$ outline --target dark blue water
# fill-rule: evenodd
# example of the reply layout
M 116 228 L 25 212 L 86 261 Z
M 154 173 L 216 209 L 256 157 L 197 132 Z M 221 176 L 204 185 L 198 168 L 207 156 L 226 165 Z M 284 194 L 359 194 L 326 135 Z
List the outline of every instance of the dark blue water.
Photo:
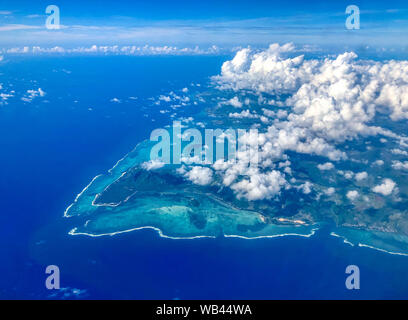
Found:
M 224 57 L 60 57 L 20 58 L 14 57 L 2 64 L 0 80 L 4 87 L 15 89 L 16 97 L 0 108 L 0 177 L 0 298 L 62 298 L 64 293 L 56 293 L 45 289 L 45 267 L 51 264 L 58 265 L 61 271 L 61 286 L 86 290 L 76 298 L 206 299 L 335 298 L 408 298 L 408 257 L 394 256 L 366 248 L 351 247 L 342 243 L 341 239 L 330 237 L 325 229 L 309 239 L 293 237 L 254 240 L 224 239 L 171 240 L 158 237 L 154 231 L 146 230 L 109 237 L 94 238 L 67 236 L 71 226 L 61 216 L 75 196 L 95 175 L 105 172 L 142 140 L 148 138 L 151 131 L 170 122 L 168 116 L 147 105 L 146 99 L 188 86 L 192 82 L 206 82 L 208 77 L 219 72 Z M 361 290 L 351 291 L 345 289 L 345 267 L 350 264 L 359 265 L 361 272 Z M 21 92 L 39 87 L 48 92 L 45 97 L 26 104 L 20 100 Z M 109 101 L 115 97 L 124 100 L 131 95 L 139 99 L 115 104 Z

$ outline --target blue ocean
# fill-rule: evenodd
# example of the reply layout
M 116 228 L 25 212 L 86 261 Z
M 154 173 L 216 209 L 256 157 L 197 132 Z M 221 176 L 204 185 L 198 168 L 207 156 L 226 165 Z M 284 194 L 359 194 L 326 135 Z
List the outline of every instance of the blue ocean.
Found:
M 0 144 L 1 148 L 0 211 L 0 298 L 13 299 L 323 299 L 406 299 L 408 284 L 408 257 L 390 254 L 369 248 L 350 246 L 341 238 L 330 236 L 330 225 L 324 226 L 311 237 L 287 236 L 274 238 L 253 239 L 227 238 L 180 240 L 159 237 L 156 231 L 149 229 L 102 237 L 72 236 L 67 234 L 72 227 L 63 217 L 64 211 L 87 184 L 97 175 L 105 172 L 139 143 L 148 138 L 153 129 L 168 125 L 173 119 L 147 104 L 150 98 L 197 83 L 206 84 L 210 77 L 218 73 L 227 56 L 159 56 L 153 57 L 107 56 L 72 56 L 9 56 L 7 62 L 1 65 L 0 76 L 3 87 L 20 92 L 40 87 L 46 92 L 45 98 L 27 103 L 18 99 L 10 100 L 9 104 L 0 106 Z M 47 265 L 57 265 L 60 270 L 62 290 L 55 291 L 45 288 L 46 270 Z M 344 284 L 347 276 L 345 272 L 347 265 L 359 265 L 361 280 L 360 290 L 348 290 Z M 187 111 L 180 110 L 177 116 L 188 116 Z

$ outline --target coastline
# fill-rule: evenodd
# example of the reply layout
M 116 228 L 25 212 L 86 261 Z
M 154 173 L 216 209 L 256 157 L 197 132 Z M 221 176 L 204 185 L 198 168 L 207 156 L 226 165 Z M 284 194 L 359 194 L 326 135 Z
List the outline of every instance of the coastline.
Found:
M 102 174 L 96 175 L 86 187 L 78 194 L 73 202 L 64 210 L 64 217 L 68 218 L 76 215 L 69 215 L 69 211 L 75 206 L 99 178 L 105 178 L 107 183 L 99 192 L 88 195 L 93 198 L 90 206 L 94 208 L 103 207 L 117 207 L 123 202 L 108 204 L 96 204 L 95 202 L 102 192 L 126 173 L 129 169 L 140 162 L 139 155 L 139 147 L 144 144 L 148 144 L 150 140 L 144 140 L 135 145 L 137 146 L 115 163 L 115 165 L 107 171 L 107 174 Z M 155 230 L 160 237 L 177 240 L 191 240 L 203 238 L 218 238 L 213 235 L 181 236 L 173 236 L 167 235 L 158 227 L 147 225 L 124 230 L 97 234 L 82 232 L 77 232 L 78 226 L 72 229 L 67 233 L 72 236 L 79 235 L 92 237 L 113 236 L 119 234 L 131 232 L 146 229 Z M 352 232 L 369 233 L 371 230 L 364 230 L 347 227 L 340 227 L 330 232 L 330 236 L 342 238 L 344 243 L 348 245 L 368 248 L 393 255 L 408 256 L 408 253 L 400 252 L 396 250 L 390 250 L 367 243 L 363 241 L 354 241 L 347 236 L 339 234 L 342 228 Z M 237 234 L 222 234 L 226 238 L 238 238 L 248 240 L 283 237 L 287 236 L 291 236 L 308 238 L 314 235 L 319 228 L 313 228 L 309 233 L 305 234 L 293 232 L 289 232 L 278 234 L 254 235 L 253 237 Z M 306 227 L 310 225 L 302 221 L 295 220 L 295 221 L 282 217 L 275 217 L 275 220 L 285 222 L 287 224 L 269 224 L 270 226 L 274 225 L 278 226 L 285 225 L 302 226 Z M 136 151 L 135 159 L 131 163 L 126 163 L 126 159 L 130 157 Z M 223 202 L 216 195 L 210 194 L 209 197 L 216 201 Z M 237 210 L 241 210 L 232 204 L 226 203 L 222 204 Z M 122 169 L 115 175 L 115 169 Z M 387 241 L 386 236 L 384 232 L 384 241 Z M 260 212 L 254 211 L 256 213 L 262 215 Z M 123 162 L 123 169 L 121 165 Z

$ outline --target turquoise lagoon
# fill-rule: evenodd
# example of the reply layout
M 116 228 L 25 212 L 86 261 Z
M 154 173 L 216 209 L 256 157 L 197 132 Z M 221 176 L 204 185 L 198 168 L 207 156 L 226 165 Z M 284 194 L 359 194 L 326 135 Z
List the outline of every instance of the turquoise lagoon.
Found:
M 174 175 L 175 165 L 169 165 L 157 170 L 149 171 L 140 168 L 140 164 L 149 160 L 151 147 L 155 143 L 148 141 L 144 141 L 115 165 L 107 174 L 96 176 L 91 182 L 76 198 L 74 202 L 66 210 L 64 216 L 68 218 L 75 217 L 77 222 L 81 218 L 81 223 L 70 231 L 70 235 L 85 235 L 94 236 L 111 235 L 146 228 L 156 229 L 162 237 L 176 238 L 219 237 L 217 236 L 252 238 L 281 236 L 288 235 L 312 236 L 317 226 L 313 224 L 307 225 L 293 223 L 285 224 L 275 224 L 268 221 L 268 217 L 259 212 L 239 208 L 231 203 L 227 202 L 206 188 L 195 186 Z

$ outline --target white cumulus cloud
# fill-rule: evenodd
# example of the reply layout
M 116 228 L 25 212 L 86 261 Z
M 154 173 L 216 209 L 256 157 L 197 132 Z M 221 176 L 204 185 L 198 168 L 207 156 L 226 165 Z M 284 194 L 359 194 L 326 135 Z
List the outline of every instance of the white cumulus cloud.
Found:
M 359 196 L 359 195 L 358 191 L 354 190 L 350 190 L 352 191 L 348 191 L 346 195 L 348 199 L 350 199 L 352 201 L 356 200 Z
M 382 184 L 376 186 L 371 189 L 375 192 L 383 195 L 386 196 L 390 195 L 396 187 L 396 183 L 392 180 L 387 178 L 383 180 Z
M 141 167 L 147 171 L 154 170 L 158 169 L 164 166 L 165 164 L 165 163 L 159 160 L 151 160 L 146 162 L 145 162 L 141 164 Z
M 184 176 L 189 180 L 195 184 L 204 186 L 208 185 L 212 182 L 213 178 L 213 173 L 211 169 L 207 167 L 198 166 L 194 166 L 190 171 L 185 172 Z

